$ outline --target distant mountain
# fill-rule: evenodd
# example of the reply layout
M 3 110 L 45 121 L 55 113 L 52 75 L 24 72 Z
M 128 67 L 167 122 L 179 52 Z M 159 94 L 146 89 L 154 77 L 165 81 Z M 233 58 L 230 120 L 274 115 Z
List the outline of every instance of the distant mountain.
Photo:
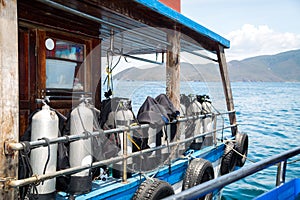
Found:
M 239 81 L 268 82 L 300 82 L 300 50 L 294 50 L 272 55 L 260 56 L 249 58 L 239 61 L 235 60 L 228 63 L 230 80 L 235 82 Z M 200 64 L 194 65 L 187 63 L 181 63 L 181 79 L 187 81 L 218 81 L 220 76 L 219 73 L 217 64 Z M 148 81 L 165 80 L 165 70 L 164 66 L 156 66 L 151 68 L 141 69 L 133 67 L 120 72 L 113 77 L 117 79 L 128 80 L 146 80 Z
M 239 61 L 232 61 L 228 63 L 228 65 L 230 72 L 230 78 L 234 81 L 263 81 L 265 82 L 270 81 L 279 82 L 283 81 L 296 82 L 300 82 L 300 50 L 292 50 L 294 51 L 289 51 L 277 54 L 276 55 L 260 56 L 250 58 Z

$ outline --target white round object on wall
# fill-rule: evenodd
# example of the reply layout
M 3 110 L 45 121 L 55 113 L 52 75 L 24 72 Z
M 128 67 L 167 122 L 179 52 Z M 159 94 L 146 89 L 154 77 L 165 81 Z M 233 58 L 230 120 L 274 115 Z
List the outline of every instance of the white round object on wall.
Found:
M 49 38 L 45 40 L 45 45 L 47 50 L 51 50 L 50 51 L 54 49 L 55 45 L 53 39 Z

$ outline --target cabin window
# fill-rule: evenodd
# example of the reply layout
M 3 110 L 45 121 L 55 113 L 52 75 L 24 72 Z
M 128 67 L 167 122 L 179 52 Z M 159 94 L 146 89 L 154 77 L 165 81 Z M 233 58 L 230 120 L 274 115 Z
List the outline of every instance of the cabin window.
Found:
M 67 41 L 60 40 L 58 39 L 48 38 L 45 40 L 46 52 L 46 87 L 48 90 L 55 89 L 64 89 L 76 91 L 82 91 L 84 88 L 84 74 L 80 68 L 84 68 L 80 66 L 83 65 L 85 45 L 81 44 L 74 43 Z
M 47 59 L 46 62 L 46 75 L 47 73 L 46 86 L 47 88 L 64 89 L 73 89 L 75 73 L 75 71 L 77 64 L 76 62 L 58 60 L 56 59 Z

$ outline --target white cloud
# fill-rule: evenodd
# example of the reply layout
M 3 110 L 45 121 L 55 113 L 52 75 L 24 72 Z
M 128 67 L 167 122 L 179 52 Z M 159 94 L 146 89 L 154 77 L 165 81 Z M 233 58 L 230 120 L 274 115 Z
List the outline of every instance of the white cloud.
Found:
M 273 30 L 266 25 L 255 26 L 250 24 L 246 24 L 241 27 L 243 28 L 230 32 L 226 37 L 231 41 L 231 47 L 226 52 L 228 61 L 236 59 L 239 60 L 250 57 L 261 55 L 270 55 L 275 54 L 289 50 L 300 49 L 300 34 L 288 33 L 289 32 L 283 33 L 277 32 Z

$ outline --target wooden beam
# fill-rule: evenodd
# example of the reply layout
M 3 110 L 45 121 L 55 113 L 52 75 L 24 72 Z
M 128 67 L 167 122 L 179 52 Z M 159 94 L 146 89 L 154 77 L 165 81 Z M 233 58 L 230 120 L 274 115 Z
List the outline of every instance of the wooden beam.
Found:
M 37 87 L 36 89 L 37 93 L 36 97 L 42 99 L 45 97 L 46 93 L 46 49 L 45 44 L 46 36 L 46 32 L 42 30 L 37 30 L 37 39 L 36 50 L 35 54 L 37 55 L 37 76 L 36 74 L 37 82 Z
M 228 69 L 226 61 L 225 54 L 223 46 L 219 45 L 217 53 L 220 71 L 221 78 L 223 86 L 223 88 L 226 100 L 227 110 L 230 111 L 234 111 L 234 107 L 233 98 L 230 81 L 229 76 Z M 236 113 L 234 112 L 229 114 L 229 118 L 230 122 L 231 125 L 236 124 Z M 232 136 L 235 136 L 237 132 L 237 127 L 233 127 L 231 130 L 232 132 Z
M 17 13 L 17 1 L 0 1 L 0 170 L 0 199 L 17 199 L 17 189 L 10 188 L 6 187 L 8 182 L 13 179 L 17 179 L 18 175 L 18 153 L 14 152 L 6 153 L 4 147 L 5 142 L 18 142 L 19 130 L 19 99 L 18 54 L 18 36 Z
M 168 33 L 167 38 L 168 43 L 169 41 L 170 47 L 169 45 L 167 50 L 166 67 L 166 93 L 168 97 L 169 97 L 171 101 L 178 110 L 180 109 L 180 37 L 181 33 L 175 30 L 172 30 Z

